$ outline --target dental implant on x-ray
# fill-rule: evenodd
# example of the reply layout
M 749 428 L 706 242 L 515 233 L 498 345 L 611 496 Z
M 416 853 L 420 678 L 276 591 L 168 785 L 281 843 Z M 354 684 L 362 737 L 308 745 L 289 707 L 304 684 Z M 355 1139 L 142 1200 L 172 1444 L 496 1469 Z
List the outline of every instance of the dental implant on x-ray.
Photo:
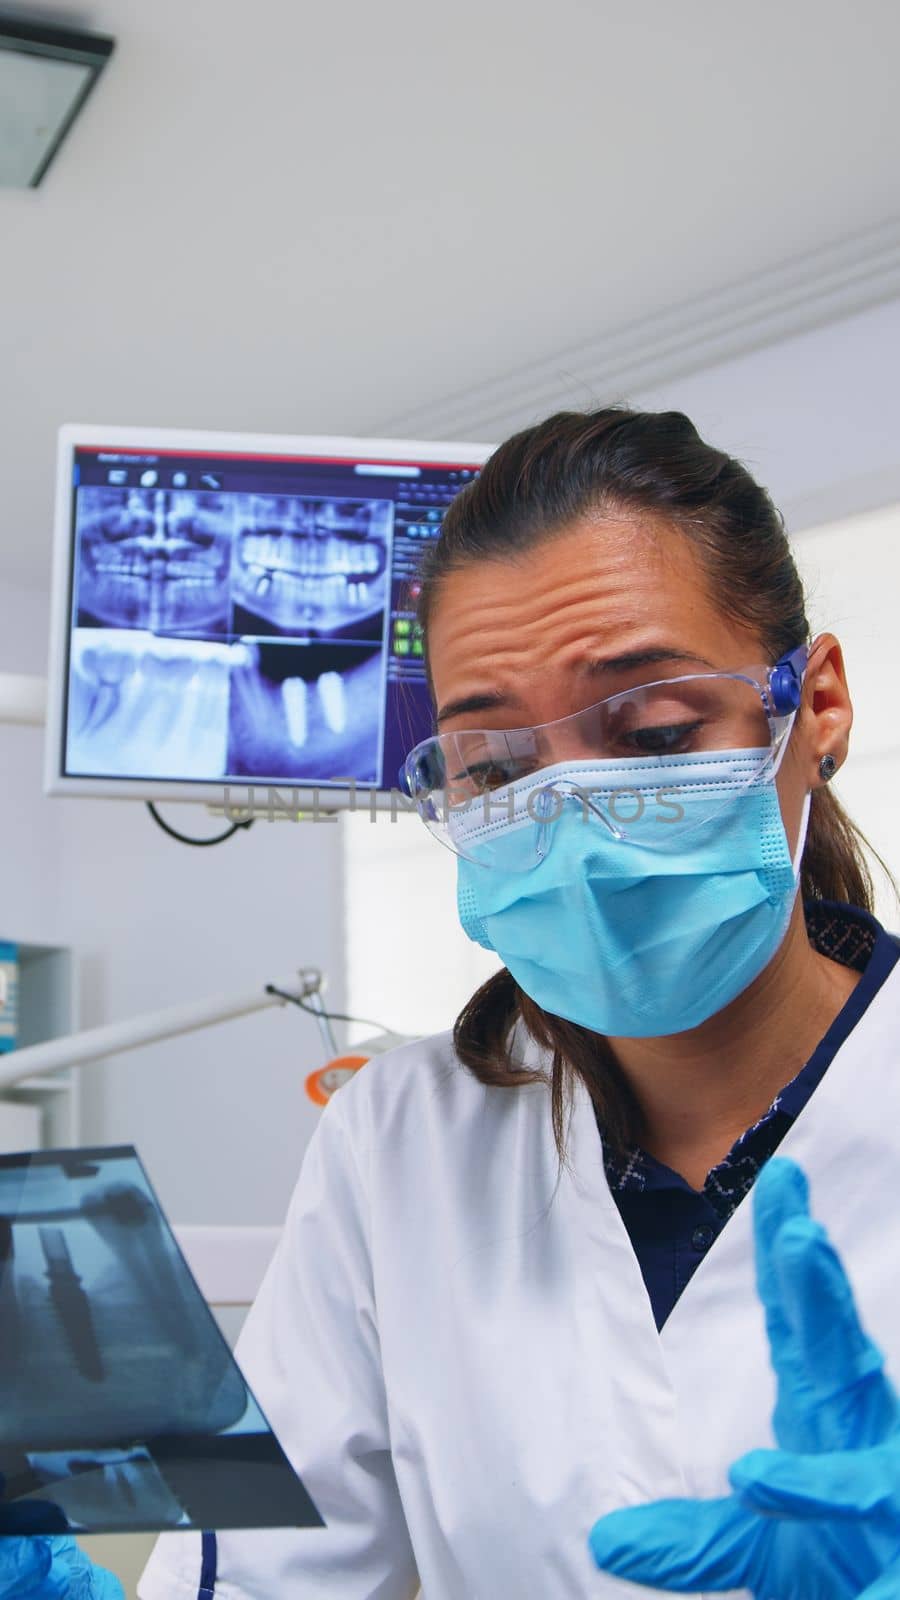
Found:
M 301 677 L 286 678 L 281 684 L 281 696 L 290 744 L 298 750 L 306 746 L 309 731 L 308 702 L 312 693 L 316 694 L 323 719 L 332 734 L 343 734 L 347 724 L 347 697 L 343 678 L 337 671 L 326 671 L 320 675 L 313 686 Z
M 228 766 L 231 773 L 246 777 L 301 780 L 353 778 L 360 782 L 376 782 L 379 745 L 379 717 L 382 665 L 379 647 L 354 642 L 301 645 L 243 641 L 249 657 L 232 672 Z
M 227 632 L 230 615 L 230 573 L 234 509 L 223 495 L 163 489 L 118 489 L 91 487 L 81 490 L 79 529 L 81 549 L 77 599 L 78 625 L 147 629 L 152 633 Z
M 393 509 L 390 501 L 311 498 L 298 496 L 238 496 L 233 596 L 237 608 L 235 626 L 238 632 L 364 638 L 379 638 L 387 595 L 388 549 Z

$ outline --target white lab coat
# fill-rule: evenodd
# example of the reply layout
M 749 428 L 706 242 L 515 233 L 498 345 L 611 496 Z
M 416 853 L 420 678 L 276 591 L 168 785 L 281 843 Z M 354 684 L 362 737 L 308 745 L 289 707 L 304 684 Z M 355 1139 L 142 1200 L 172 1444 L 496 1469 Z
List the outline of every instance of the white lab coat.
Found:
M 239 1345 L 239 1357 L 257 1396 L 328 1524 L 327 1529 L 220 1534 L 217 1598 L 235 1600 L 411 1600 L 420 1577 L 424 1600 L 631 1600 L 641 1591 L 596 1571 L 585 1542 L 593 1520 L 609 1509 L 665 1496 L 726 1494 L 728 1464 L 750 1447 L 770 1445 L 774 1384 L 753 1274 L 751 1199 L 738 1206 L 658 1334 L 633 1248 L 607 1186 L 593 1109 L 579 1086 L 570 1131 L 570 1169 L 559 1182 L 546 1087 L 483 1088 L 456 1061 L 448 1035 L 374 1060 L 330 1102 L 308 1150 L 281 1243 Z M 864 1320 L 900 1381 L 900 971 L 897 966 L 877 994 L 779 1148 L 810 1175 L 815 1215 L 825 1223 L 851 1274 Z M 198 1535 L 163 1535 L 138 1590 L 144 1600 L 196 1600 L 200 1565 Z

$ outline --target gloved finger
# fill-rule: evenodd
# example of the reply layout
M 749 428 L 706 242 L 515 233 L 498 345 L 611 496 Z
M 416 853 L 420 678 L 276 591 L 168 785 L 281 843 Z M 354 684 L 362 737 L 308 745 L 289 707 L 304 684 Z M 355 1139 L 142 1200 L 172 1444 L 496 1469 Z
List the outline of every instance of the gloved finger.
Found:
M 126 1600 L 124 1589 L 118 1578 L 108 1570 L 94 1568 L 92 1586 L 86 1595 L 85 1600 Z M 73 1594 L 73 1600 L 77 1599 Z
M 764 1309 L 773 1362 L 777 1372 L 796 1358 L 796 1347 L 791 1326 L 783 1304 L 782 1291 L 776 1267 L 776 1243 L 778 1235 L 788 1221 L 808 1216 L 808 1183 L 797 1163 L 775 1156 L 765 1163 L 756 1180 L 753 1195 L 753 1210 L 757 1287 Z
M 117 1577 L 104 1569 L 94 1566 L 87 1554 L 73 1542 L 71 1549 L 67 1554 L 68 1587 L 66 1591 L 67 1600 L 125 1600 L 124 1591 Z
M 768 1450 L 753 1450 L 737 1460 L 729 1470 L 729 1478 L 742 1506 L 770 1516 L 817 1520 L 827 1515 L 835 1518 L 862 1519 L 888 1509 L 897 1501 L 900 1512 L 900 1463 L 896 1447 L 883 1446 L 870 1449 L 807 1455 Z
M 47 1538 L 28 1536 L 3 1536 L 0 1540 L 0 1600 L 27 1600 L 31 1597 L 53 1600 L 66 1592 L 50 1575 L 53 1558 L 51 1543 Z
M 806 1437 L 799 1443 L 799 1449 L 827 1451 L 878 1444 L 898 1425 L 898 1405 L 895 1390 L 884 1372 L 884 1357 L 860 1323 L 851 1284 L 824 1228 L 809 1217 L 788 1218 L 775 1236 L 772 1253 L 782 1306 L 793 1333 L 794 1350 L 790 1362 L 790 1396 L 795 1426 L 802 1420 Z
M 818 1448 L 818 1429 L 809 1427 L 809 1410 L 797 1405 L 796 1398 L 805 1385 L 804 1365 L 799 1344 L 784 1304 L 782 1285 L 777 1266 L 777 1239 L 782 1229 L 790 1222 L 808 1217 L 808 1185 L 802 1170 L 793 1162 L 777 1156 L 766 1162 L 757 1178 L 753 1195 L 753 1212 L 757 1287 L 764 1311 L 771 1358 L 777 1381 L 777 1394 L 772 1424 L 777 1441 L 785 1449 L 803 1451 Z
M 859 1596 L 857 1600 L 900 1600 L 900 1557 L 898 1557 L 873 1584 L 869 1585 Z
M 596 1522 L 589 1536 L 589 1546 L 599 1568 L 631 1581 L 674 1592 L 690 1593 L 702 1589 L 715 1592 L 747 1587 L 753 1564 L 753 1555 L 763 1526 L 732 1497 L 713 1500 L 665 1500 L 611 1512 Z

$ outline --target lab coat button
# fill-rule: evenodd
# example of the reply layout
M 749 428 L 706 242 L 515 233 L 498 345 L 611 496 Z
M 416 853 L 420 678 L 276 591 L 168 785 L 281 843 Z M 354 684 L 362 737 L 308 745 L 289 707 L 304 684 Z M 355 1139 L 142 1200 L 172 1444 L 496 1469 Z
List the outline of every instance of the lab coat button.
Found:
M 713 1241 L 715 1236 L 713 1228 L 705 1224 L 695 1228 L 691 1237 L 691 1242 L 694 1248 L 699 1251 L 703 1251 L 707 1250 Z

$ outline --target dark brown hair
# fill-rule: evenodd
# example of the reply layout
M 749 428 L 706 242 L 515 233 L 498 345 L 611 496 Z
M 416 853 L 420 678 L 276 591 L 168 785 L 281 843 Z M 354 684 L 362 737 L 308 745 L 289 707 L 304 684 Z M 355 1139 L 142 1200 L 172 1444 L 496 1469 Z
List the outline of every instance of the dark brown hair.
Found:
M 587 413 L 561 412 L 505 441 L 447 510 L 439 538 L 422 567 L 419 612 L 427 646 L 428 622 L 444 577 L 473 562 L 516 555 L 589 514 L 652 513 L 671 522 L 691 540 L 702 561 L 714 596 L 726 614 L 755 631 L 773 661 L 810 637 L 804 593 L 780 516 L 768 495 L 740 462 L 703 441 L 688 418 L 679 412 L 644 413 L 613 406 Z M 481 985 L 457 1018 L 453 1037 L 459 1058 L 485 1085 L 514 1086 L 535 1081 L 544 1075 L 524 1068 L 513 1057 L 513 1027 L 520 1019 L 536 1041 L 550 1052 L 553 1127 L 561 1160 L 565 1160 L 565 1127 L 574 1075 L 584 1080 L 609 1142 L 620 1147 L 636 1139 L 640 1127 L 637 1108 L 609 1044 L 598 1034 L 545 1012 L 522 991 L 506 968 Z M 834 900 L 872 910 L 873 886 L 863 849 L 866 842 L 829 788 L 814 790 L 801 869 L 801 893 L 806 900 Z

